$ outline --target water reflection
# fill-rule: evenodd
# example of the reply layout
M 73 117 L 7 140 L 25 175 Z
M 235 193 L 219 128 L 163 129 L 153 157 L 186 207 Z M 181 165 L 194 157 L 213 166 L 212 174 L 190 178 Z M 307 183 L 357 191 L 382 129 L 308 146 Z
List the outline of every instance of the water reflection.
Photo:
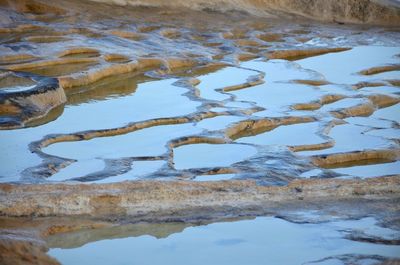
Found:
M 51 256 L 55 257 L 65 265 L 81 263 L 88 264 L 199 264 L 301 264 L 329 257 L 348 254 L 373 256 L 377 255 L 387 257 L 400 257 L 400 246 L 382 245 L 355 241 L 346 239 L 346 235 L 356 228 L 371 236 L 388 237 L 399 236 L 396 231 L 376 226 L 376 221 L 372 218 L 350 221 L 338 221 L 315 224 L 299 224 L 272 217 L 262 217 L 252 220 L 218 223 L 193 227 L 181 224 L 145 225 L 133 225 L 125 227 L 108 229 L 97 234 L 93 232 L 90 236 L 90 231 L 64 238 L 64 235 L 49 239 L 49 243 L 52 248 L 49 252 Z M 87 243 L 94 240 L 100 240 L 95 242 Z

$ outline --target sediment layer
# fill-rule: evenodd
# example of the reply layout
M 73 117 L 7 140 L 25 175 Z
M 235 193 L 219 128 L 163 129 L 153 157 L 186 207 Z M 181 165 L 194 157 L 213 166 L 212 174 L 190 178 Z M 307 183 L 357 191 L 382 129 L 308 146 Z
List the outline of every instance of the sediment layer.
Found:
M 174 8 L 181 7 L 190 8 L 198 10 L 211 10 L 224 11 L 235 10 L 248 12 L 257 15 L 265 15 L 270 16 L 278 11 L 286 13 L 299 15 L 318 20 L 325 21 L 377 24 L 386 25 L 400 25 L 400 15 L 399 4 L 393 1 L 355 0 L 325 0 L 315 1 L 293 0 L 243 0 L 239 1 L 221 0 L 217 1 L 201 0 L 196 0 L 186 1 L 182 0 L 165 3 L 167 2 L 160 0 L 143 1 L 129 0 L 112 1 L 108 0 L 93 0 L 91 1 L 110 3 L 120 5 L 147 6 L 154 7 L 170 7 Z

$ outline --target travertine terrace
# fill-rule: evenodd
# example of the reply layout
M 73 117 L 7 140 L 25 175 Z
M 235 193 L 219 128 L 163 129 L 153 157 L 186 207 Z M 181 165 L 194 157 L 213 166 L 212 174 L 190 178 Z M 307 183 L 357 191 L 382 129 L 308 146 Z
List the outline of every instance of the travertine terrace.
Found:
M 396 1 L 296 1 L 241 1 L 236 5 L 228 1 L 177 1 L 167 5 L 162 1 L 68 1 L 21 0 L 0 2 L 0 264 L 59 264 L 46 254 L 48 248 L 79 245 L 74 233 L 88 236 L 87 242 L 125 234 L 134 225 L 145 226 L 140 234 L 152 234 L 152 225 L 168 226 L 169 222 L 179 222 L 164 234 L 178 233 L 188 226 L 262 216 L 275 216 L 294 223 L 313 223 L 374 217 L 379 225 L 397 232 L 400 228 L 400 140 L 399 120 L 400 48 L 399 44 L 400 8 Z M 316 265 L 335 258 L 343 264 L 365 264 L 367 258 L 377 263 L 398 264 L 397 256 L 350 254 L 317 259 Z M 346 238 L 358 242 L 399 246 L 399 234 L 389 239 L 381 235 L 367 235 L 362 231 L 348 234 Z M 317 213 L 313 217 L 299 216 L 300 211 Z M 57 237 L 58 233 L 66 237 L 65 241 Z

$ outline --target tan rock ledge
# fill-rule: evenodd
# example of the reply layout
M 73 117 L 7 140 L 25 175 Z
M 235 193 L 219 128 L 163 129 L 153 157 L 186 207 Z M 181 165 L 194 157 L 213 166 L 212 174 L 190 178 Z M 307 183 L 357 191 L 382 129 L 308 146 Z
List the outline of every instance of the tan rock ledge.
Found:
M 33 216 L 89 216 L 97 218 L 139 218 L 155 220 L 164 220 L 169 217 L 183 216 L 187 215 L 193 219 L 193 215 L 202 213 L 210 216 L 220 213 L 227 214 L 250 209 L 266 209 L 285 204 L 296 202 L 309 203 L 327 201 L 336 201 L 354 199 L 400 199 L 400 176 L 391 176 L 372 178 L 363 180 L 325 179 L 314 179 L 294 180 L 286 186 L 259 186 L 255 181 L 247 180 L 236 180 L 213 182 L 165 181 L 148 181 L 126 182 L 107 184 L 25 184 L 0 184 L 0 215 L 12 217 Z
M 310 49 L 288 50 L 279 50 L 271 51 L 266 54 L 267 59 L 278 59 L 293 60 L 297 60 L 306 58 L 325 54 L 330 53 L 342 52 L 345 51 L 350 50 L 350 48 L 317 48 L 319 49 L 312 48 L 314 49 Z

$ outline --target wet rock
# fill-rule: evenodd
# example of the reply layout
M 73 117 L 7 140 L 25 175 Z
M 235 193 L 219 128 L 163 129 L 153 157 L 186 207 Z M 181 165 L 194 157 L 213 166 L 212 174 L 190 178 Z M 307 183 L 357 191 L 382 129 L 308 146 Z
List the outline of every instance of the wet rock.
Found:
M 269 52 L 266 55 L 267 58 L 272 59 L 277 59 L 296 60 L 303 59 L 309 57 L 326 54 L 329 53 L 340 52 L 350 50 L 350 48 L 323 48 L 321 49 L 314 49 L 292 50 L 277 50 Z
M 60 106 L 66 102 L 66 97 L 63 88 L 60 87 L 56 79 L 46 78 L 35 76 L 37 75 L 14 72 L 5 72 L 5 75 L 14 77 L 16 83 L 21 79 L 27 79 L 38 83 L 33 86 L 28 86 L 25 90 L 19 91 L 0 91 L 0 128 L 5 129 L 24 127 L 26 123 L 36 120 L 45 116 L 53 109 Z
M 17 264 L 26 265 L 30 264 L 51 265 L 59 265 L 60 263 L 53 258 L 49 257 L 45 252 L 48 250 L 44 243 L 39 244 L 36 242 L 25 240 L 17 240 L 4 236 L 0 236 L 0 263 L 6 265 L 12 265 Z
M 392 71 L 396 71 L 400 70 L 400 65 L 390 65 L 386 66 L 383 66 L 375 67 L 360 71 L 359 73 L 365 75 L 372 75 L 387 72 Z

